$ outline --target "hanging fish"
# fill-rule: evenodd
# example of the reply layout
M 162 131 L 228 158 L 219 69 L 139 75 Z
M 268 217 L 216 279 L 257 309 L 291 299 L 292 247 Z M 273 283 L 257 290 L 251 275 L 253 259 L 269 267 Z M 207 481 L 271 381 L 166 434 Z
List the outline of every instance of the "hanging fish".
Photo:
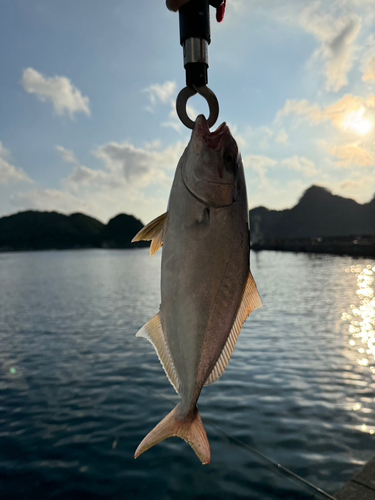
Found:
M 210 133 L 205 117 L 201 114 L 196 120 L 191 139 L 178 164 L 170 195 L 168 211 L 148 224 L 134 237 L 133 241 L 151 240 L 151 257 L 163 245 L 161 272 L 161 304 L 159 313 L 140 329 L 136 336 L 147 338 L 153 345 L 169 380 L 182 400 L 142 441 L 135 452 L 135 458 L 153 446 L 171 436 L 178 436 L 188 442 L 203 464 L 210 463 L 211 453 L 207 435 L 197 408 L 197 402 L 204 385 L 212 384 L 221 377 L 227 367 L 243 324 L 250 313 L 262 305 L 249 265 L 249 215 L 244 170 L 238 147 L 225 122 L 215 132 Z

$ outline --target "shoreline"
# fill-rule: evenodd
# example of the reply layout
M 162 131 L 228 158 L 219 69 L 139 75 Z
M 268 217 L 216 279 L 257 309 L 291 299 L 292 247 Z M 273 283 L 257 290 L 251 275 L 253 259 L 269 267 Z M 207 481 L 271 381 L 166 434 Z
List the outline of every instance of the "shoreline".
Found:
M 249 249 L 255 252 L 268 251 L 321 254 L 344 256 L 375 258 L 375 246 L 353 245 L 349 245 L 335 246 L 331 245 L 295 244 L 262 244 L 253 244 Z M 8 247 L 0 248 L 0 254 L 13 253 L 46 252 L 83 251 L 88 250 L 138 250 L 147 248 L 146 246 L 124 247 L 96 247 L 77 247 L 55 248 L 24 248 L 16 249 Z
M 342 247 L 305 245 L 252 245 L 250 249 L 256 252 L 261 251 L 278 251 L 282 252 L 305 253 L 323 254 L 347 256 L 360 257 L 366 257 L 375 258 L 375 247 L 348 246 Z
M 371 235 L 363 236 L 319 238 L 278 239 L 269 239 L 251 243 L 251 249 L 255 251 L 271 250 L 274 251 L 286 251 L 298 253 L 311 253 L 355 256 L 375 258 L 375 236 Z

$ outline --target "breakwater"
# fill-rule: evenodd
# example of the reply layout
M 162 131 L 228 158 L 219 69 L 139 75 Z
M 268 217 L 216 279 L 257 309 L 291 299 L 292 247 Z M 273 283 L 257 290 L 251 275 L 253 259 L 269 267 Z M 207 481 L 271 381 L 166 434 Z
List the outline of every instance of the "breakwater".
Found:
M 375 257 L 375 235 L 360 236 L 315 238 L 276 239 L 266 239 L 256 243 L 252 243 L 251 248 L 255 251 L 265 250 L 313 253 L 318 253 L 355 256 L 371 257 Z

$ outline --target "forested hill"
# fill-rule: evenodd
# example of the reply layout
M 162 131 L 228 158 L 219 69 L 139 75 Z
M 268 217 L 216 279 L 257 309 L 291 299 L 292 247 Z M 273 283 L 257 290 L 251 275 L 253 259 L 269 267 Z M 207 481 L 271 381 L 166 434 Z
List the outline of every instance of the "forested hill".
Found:
M 0 218 L 0 250 L 6 251 L 15 250 L 32 250 L 90 248 L 131 248 L 149 246 L 149 242 L 138 242 L 132 245 L 131 240 L 143 226 L 142 222 L 131 215 L 120 214 L 110 220 L 106 225 L 92 217 L 79 213 L 68 215 L 55 212 L 26 211 Z M 253 232 L 256 219 L 264 239 L 324 238 L 369 235 L 375 235 L 375 197 L 371 202 L 361 205 L 353 200 L 334 195 L 322 187 L 313 186 L 306 190 L 296 206 L 282 211 L 270 210 L 264 207 L 258 207 L 251 210 L 250 215 Z
M 16 214 L 0 218 L 0 250 L 35 250 L 58 249 L 87 248 L 130 248 L 150 245 L 146 242 L 131 243 L 131 240 L 143 226 L 141 221 L 130 215 L 120 214 L 113 218 L 106 225 L 92 217 L 79 213 L 68 215 L 54 212 L 25 211 Z
M 323 187 L 313 186 L 306 190 L 297 204 L 293 208 L 279 211 L 268 209 L 264 207 L 258 207 L 250 210 L 250 218 L 254 229 L 256 219 L 258 219 L 259 228 L 264 239 L 283 239 L 304 238 L 337 237 L 369 235 L 375 235 L 375 197 L 368 203 L 362 205 L 353 200 L 334 195 Z

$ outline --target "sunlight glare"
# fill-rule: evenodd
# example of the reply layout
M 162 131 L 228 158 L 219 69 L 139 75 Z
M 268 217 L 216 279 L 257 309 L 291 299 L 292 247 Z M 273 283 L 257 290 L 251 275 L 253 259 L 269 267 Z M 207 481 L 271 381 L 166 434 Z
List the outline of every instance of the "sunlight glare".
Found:
M 349 130 L 356 133 L 360 135 L 365 135 L 370 132 L 373 128 L 373 122 L 368 119 L 364 117 L 365 112 L 365 108 L 361 106 L 361 108 L 348 114 L 343 122 L 343 126 L 345 130 Z

